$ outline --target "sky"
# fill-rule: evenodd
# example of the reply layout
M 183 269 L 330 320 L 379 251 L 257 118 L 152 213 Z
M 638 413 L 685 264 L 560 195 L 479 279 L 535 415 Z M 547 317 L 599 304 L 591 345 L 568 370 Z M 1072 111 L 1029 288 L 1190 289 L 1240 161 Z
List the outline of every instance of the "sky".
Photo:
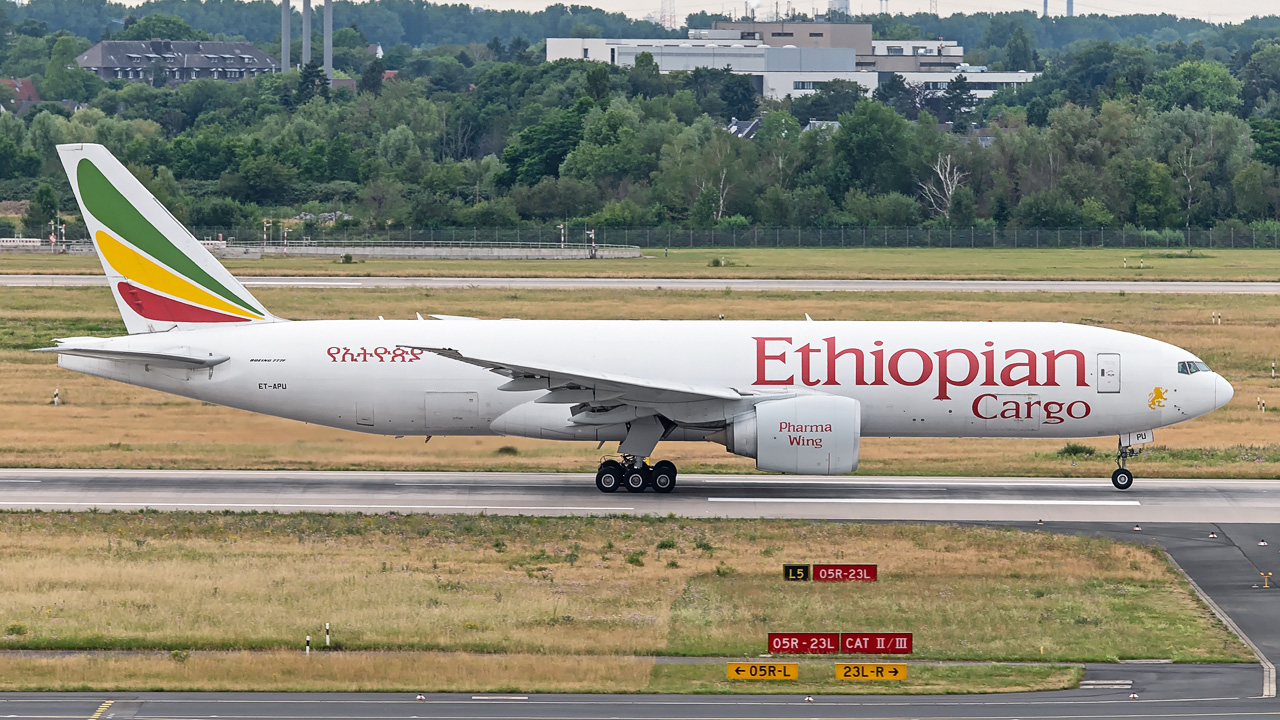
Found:
M 1220 6 L 1213 0 L 1075 0 L 1075 14 L 1106 14 L 1111 15 L 1168 13 L 1220 23 L 1237 23 L 1256 15 L 1280 14 L 1280 7 L 1275 0 L 1236 0 Z M 1043 9 L 1043 0 L 937 0 L 938 14 L 1031 10 L 1039 12 Z M 661 0 L 574 0 L 581 3 L 611 11 L 623 12 L 632 17 L 659 16 Z M 676 16 L 681 18 L 698 10 L 741 14 L 743 1 L 699 0 L 674 0 Z M 548 4 L 546 0 L 471 0 L 472 4 L 492 9 L 540 10 Z M 888 0 L 890 12 L 907 14 L 930 11 L 929 0 Z M 825 11 L 827 0 L 793 0 L 796 11 L 808 13 Z M 851 11 L 855 13 L 873 13 L 879 10 L 881 0 L 850 0 Z M 1050 15 L 1065 15 L 1065 0 L 1050 0 Z M 773 0 L 752 0 L 759 18 L 763 6 L 771 9 Z M 784 11 L 787 0 L 781 0 Z

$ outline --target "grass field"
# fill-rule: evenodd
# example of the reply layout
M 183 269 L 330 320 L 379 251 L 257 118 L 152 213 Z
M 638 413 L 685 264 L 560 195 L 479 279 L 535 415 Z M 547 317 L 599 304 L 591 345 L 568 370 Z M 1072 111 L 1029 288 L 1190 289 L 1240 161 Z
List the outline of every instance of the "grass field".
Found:
M 644 258 L 612 260 L 536 261 L 444 261 L 373 259 L 344 265 L 331 258 L 296 258 L 228 259 L 223 262 L 235 275 L 250 276 L 261 275 L 505 277 L 664 277 L 854 279 L 928 278 L 949 279 L 1168 280 L 1280 280 L 1280 251 L 1231 249 L 1194 250 L 1078 248 L 1069 249 L 821 248 L 675 249 L 665 256 L 661 249 L 646 250 Z M 95 256 L 0 254 L 0 274 L 101 274 L 101 265 Z
M 1195 352 L 1234 383 L 1237 398 L 1225 408 L 1200 419 L 1156 432 L 1156 445 L 1133 464 L 1140 475 L 1186 477 L 1276 477 L 1280 461 L 1280 393 L 1270 369 L 1280 347 L 1280 299 L 1267 296 L 1073 294 L 655 292 L 462 290 L 449 291 L 262 288 L 255 294 L 279 315 L 295 318 L 413 317 L 414 312 L 494 317 L 707 319 L 798 318 L 809 312 L 815 319 L 1047 320 L 1095 324 L 1157 337 Z M 54 467 L 535 470 L 594 471 L 601 454 L 593 444 L 502 438 L 436 438 L 429 444 L 327 429 L 208 405 L 59 370 L 52 356 L 26 352 L 59 337 L 124 333 L 122 323 L 106 288 L 0 288 L 0 465 Z M 1096 451 L 1065 455 L 1063 441 L 870 439 L 863 442 L 861 474 L 966 474 L 1107 477 L 1112 469 L 1113 438 L 1083 443 Z M 664 443 L 661 452 L 687 471 L 746 471 L 753 461 L 727 454 L 720 446 L 702 443 Z M 56 387 L 67 404 L 54 408 L 49 402 Z M 1272 412 L 1256 412 L 1257 398 L 1265 399 Z M 1209 324 L 1213 312 L 1223 313 L 1223 325 Z
M 1047 665 L 912 665 L 906 681 L 851 683 L 834 679 L 833 663 L 801 662 L 800 679 L 794 682 L 728 681 L 723 663 L 699 665 L 658 665 L 650 658 L 393 652 L 361 653 L 316 653 L 308 657 L 296 651 L 267 652 L 211 652 L 108 655 L 79 654 L 41 658 L 0 656 L 0 691 L 237 691 L 340 692 L 472 692 L 808 694 L 828 693 L 891 694 L 989 693 L 1057 690 L 1075 686 L 1083 672 L 1078 667 Z
M 647 518 L 550 518 L 152 513 L 0 513 L 0 649 L 300 650 L 306 634 L 319 639 L 330 622 L 336 647 L 347 651 L 403 650 L 567 656 L 750 656 L 762 653 L 770 630 L 914 632 L 914 660 L 1077 662 L 1159 657 L 1181 662 L 1247 661 L 1250 653 L 1201 605 L 1158 550 L 1110 540 L 979 528 L 782 521 L 711 521 Z M 837 560 L 878 563 L 877 583 L 788 583 L 782 579 L 781 563 Z

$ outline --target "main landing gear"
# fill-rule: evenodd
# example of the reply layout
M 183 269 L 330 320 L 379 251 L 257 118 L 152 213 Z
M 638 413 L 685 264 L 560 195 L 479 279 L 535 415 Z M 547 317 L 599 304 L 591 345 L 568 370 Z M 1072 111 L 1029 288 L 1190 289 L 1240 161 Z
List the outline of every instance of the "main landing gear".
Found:
M 599 467 L 596 477 L 596 485 L 601 492 L 612 493 L 623 487 L 629 492 L 640 493 L 651 486 L 657 493 L 671 493 L 676 485 L 677 471 L 676 466 L 668 461 L 659 461 L 651 467 L 640 458 L 623 454 L 621 462 L 614 460 L 605 460 Z
M 1122 490 L 1127 490 L 1132 486 L 1134 479 L 1132 472 L 1126 468 L 1126 463 L 1127 459 L 1142 454 L 1141 448 L 1135 450 L 1132 446 L 1128 446 L 1120 444 L 1118 448 L 1117 460 L 1118 468 L 1112 475 L 1112 482 L 1115 488 Z

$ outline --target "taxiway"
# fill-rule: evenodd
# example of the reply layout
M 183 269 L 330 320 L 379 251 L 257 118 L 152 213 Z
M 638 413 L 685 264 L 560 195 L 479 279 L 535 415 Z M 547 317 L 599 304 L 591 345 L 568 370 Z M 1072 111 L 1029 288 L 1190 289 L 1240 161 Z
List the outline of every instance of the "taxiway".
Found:
M 239 278 L 246 287 L 358 288 L 411 288 L 434 289 L 491 288 L 566 290 L 583 289 L 720 291 L 853 292 L 909 291 L 914 292 L 1036 292 L 1069 293 L 1203 294 L 1280 294 L 1280 282 L 1070 281 L 1034 280 L 861 280 L 775 279 L 653 278 L 559 278 L 515 277 L 511 278 L 304 276 L 290 277 L 244 276 Z M 0 275 L 0 286 L 19 287 L 94 287 L 107 285 L 103 275 L 15 275 Z

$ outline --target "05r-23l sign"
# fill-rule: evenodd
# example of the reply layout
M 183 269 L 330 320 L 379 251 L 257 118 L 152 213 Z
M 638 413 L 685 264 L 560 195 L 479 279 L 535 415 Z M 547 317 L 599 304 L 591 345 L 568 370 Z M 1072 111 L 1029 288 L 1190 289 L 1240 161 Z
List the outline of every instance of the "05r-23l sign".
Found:
M 772 654 L 909 654 L 913 652 L 913 633 L 782 633 L 768 633 L 768 652 Z
M 783 564 L 784 579 L 788 581 L 845 582 L 859 581 L 864 582 L 876 582 L 878 576 L 876 564 Z

